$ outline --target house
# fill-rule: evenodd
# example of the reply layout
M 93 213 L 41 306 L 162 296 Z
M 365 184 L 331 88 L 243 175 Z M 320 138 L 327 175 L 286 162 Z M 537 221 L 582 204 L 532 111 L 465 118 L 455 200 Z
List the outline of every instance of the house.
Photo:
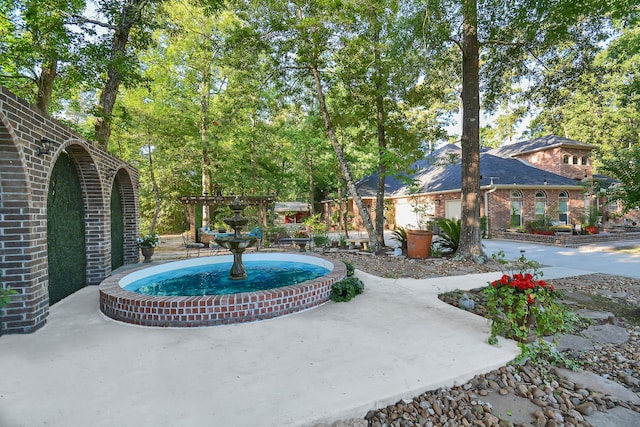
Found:
M 299 223 L 303 222 L 305 218 L 309 217 L 310 213 L 310 207 L 308 203 L 302 202 L 276 202 L 273 209 L 275 214 L 277 215 L 276 222 L 288 224 L 291 223 Z
M 607 178 L 593 174 L 591 153 L 596 147 L 592 145 L 562 137 L 552 135 L 481 151 L 480 157 L 480 194 L 481 216 L 487 218 L 489 234 L 499 230 L 525 228 L 542 219 L 557 225 L 574 225 L 583 223 L 591 207 L 595 207 L 606 220 L 609 209 L 617 210 L 617 206 L 606 206 L 605 191 L 612 181 Z M 387 177 L 385 187 L 385 216 L 387 227 L 416 227 L 420 221 L 441 218 L 461 218 L 461 148 L 455 145 L 446 145 L 412 166 L 413 174 L 397 177 Z M 359 181 L 357 188 L 371 214 L 375 215 L 377 174 L 373 174 Z M 362 221 L 354 204 L 350 200 L 349 211 L 353 213 L 355 228 L 361 227 Z

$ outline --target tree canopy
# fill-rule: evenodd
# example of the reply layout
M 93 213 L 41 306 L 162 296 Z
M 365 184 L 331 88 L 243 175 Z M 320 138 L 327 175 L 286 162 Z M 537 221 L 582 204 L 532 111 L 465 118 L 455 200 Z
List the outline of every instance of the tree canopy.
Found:
M 105 0 L 88 9 L 84 0 L 28 0 L 0 0 L 0 83 L 33 103 L 39 110 L 67 122 L 110 151 L 133 163 L 141 170 L 141 212 L 159 231 L 183 228 L 184 211 L 176 200 L 178 195 L 212 193 L 276 194 L 278 198 L 317 201 L 344 195 L 347 187 L 356 200 L 355 181 L 376 172 L 380 191 L 375 224 L 367 224 L 373 243 L 382 244 L 384 179 L 407 171 L 409 165 L 439 143 L 462 142 L 465 175 L 461 255 L 473 258 L 480 256 L 478 155 L 481 145 L 496 145 L 517 139 L 524 123 L 530 122 L 525 135 L 559 134 L 599 146 L 597 167 L 623 181 L 622 171 L 611 164 L 611 152 L 624 148 L 625 161 L 640 163 L 635 148 L 640 141 L 639 6 L 632 0 L 574 2 L 570 0 L 296 0 L 281 1 L 233 0 Z M 462 135 L 452 134 L 450 126 L 462 111 Z M 217 212 L 206 212 L 214 222 Z

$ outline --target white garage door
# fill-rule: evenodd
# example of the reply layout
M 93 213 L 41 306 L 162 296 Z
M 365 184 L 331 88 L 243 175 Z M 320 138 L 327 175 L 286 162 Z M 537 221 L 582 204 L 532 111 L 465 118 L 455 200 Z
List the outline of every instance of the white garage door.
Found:
M 461 200 L 447 200 L 445 206 L 445 217 L 449 219 L 461 219 Z
M 404 228 L 416 228 L 417 224 L 416 215 L 410 203 L 408 202 L 399 201 L 395 206 L 395 214 L 396 224 Z

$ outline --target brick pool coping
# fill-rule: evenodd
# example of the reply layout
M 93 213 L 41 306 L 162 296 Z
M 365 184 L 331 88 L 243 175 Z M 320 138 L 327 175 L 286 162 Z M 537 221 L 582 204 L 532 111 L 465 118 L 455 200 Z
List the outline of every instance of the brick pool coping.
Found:
M 333 269 L 326 275 L 299 284 L 255 292 L 222 295 L 200 296 L 150 296 L 124 290 L 119 282 L 126 276 L 147 268 L 146 266 L 113 275 L 104 280 L 99 286 L 100 300 L 100 310 L 107 316 L 115 320 L 142 326 L 175 327 L 190 327 L 211 326 L 262 320 L 281 316 L 314 307 L 327 302 L 330 298 L 332 284 L 346 277 L 346 266 L 341 262 L 336 262 L 314 255 L 305 255 L 305 257 L 315 257 L 333 265 Z M 290 254 L 291 258 L 300 256 Z M 280 254 L 281 257 L 288 254 Z

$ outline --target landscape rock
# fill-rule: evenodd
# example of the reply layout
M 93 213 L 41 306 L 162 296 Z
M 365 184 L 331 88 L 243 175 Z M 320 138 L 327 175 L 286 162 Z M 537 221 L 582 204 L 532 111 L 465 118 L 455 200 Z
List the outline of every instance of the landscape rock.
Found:
M 640 397 L 634 391 L 640 392 L 640 313 L 632 325 L 623 316 L 631 311 L 618 310 L 622 305 L 637 307 L 640 297 L 640 280 L 600 274 L 592 274 L 569 278 L 548 280 L 565 294 L 563 302 L 599 324 L 574 334 L 561 337 L 556 351 L 568 351 L 584 365 L 585 371 L 575 372 L 563 368 L 549 369 L 544 373 L 529 361 L 520 365 L 506 366 L 475 377 L 467 383 L 426 392 L 414 398 L 412 403 L 402 402 L 382 408 L 373 409 L 366 414 L 366 425 L 379 427 L 430 426 L 532 426 L 621 427 L 640 426 Z M 383 277 L 408 277 L 419 278 L 500 271 L 495 265 L 487 264 L 457 263 L 445 258 L 414 260 L 398 257 L 361 256 L 357 252 L 346 255 L 357 269 Z M 459 307 L 464 294 L 475 303 L 470 311 L 481 316 L 486 316 L 481 289 L 442 295 L 442 300 L 451 305 Z M 335 257 L 344 258 L 344 253 L 337 253 Z
M 593 341 L 604 344 L 620 344 L 629 341 L 629 335 L 625 328 L 619 326 L 608 324 L 603 324 L 601 325 L 595 325 L 591 326 L 584 331 L 584 336 Z

